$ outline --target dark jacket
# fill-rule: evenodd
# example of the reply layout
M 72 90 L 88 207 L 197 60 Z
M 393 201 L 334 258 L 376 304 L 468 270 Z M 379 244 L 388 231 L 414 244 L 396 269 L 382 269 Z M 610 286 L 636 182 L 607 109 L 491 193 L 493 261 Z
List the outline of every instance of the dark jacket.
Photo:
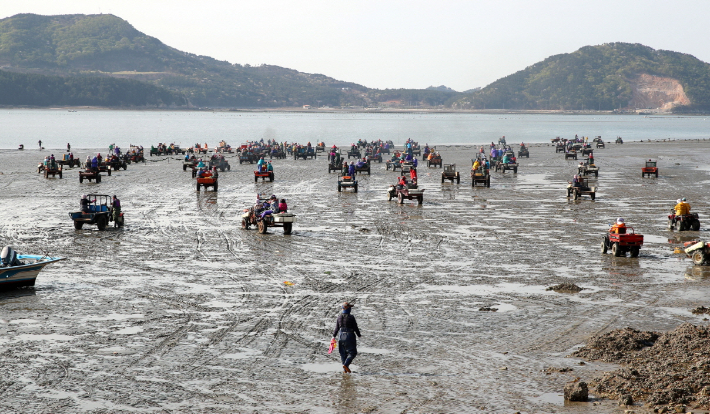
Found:
M 333 332 L 333 337 L 337 337 L 338 333 L 341 328 L 348 328 L 354 332 L 359 337 L 361 336 L 360 332 L 358 328 L 356 320 L 354 316 L 350 314 L 344 314 L 342 313 L 338 316 L 335 328 Z

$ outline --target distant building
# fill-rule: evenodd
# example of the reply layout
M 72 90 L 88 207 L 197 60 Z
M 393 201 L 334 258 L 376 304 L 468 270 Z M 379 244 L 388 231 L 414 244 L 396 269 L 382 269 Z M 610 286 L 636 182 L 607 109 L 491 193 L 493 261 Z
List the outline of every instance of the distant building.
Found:
M 311 109 L 311 106 L 309 105 L 303 105 L 303 109 Z

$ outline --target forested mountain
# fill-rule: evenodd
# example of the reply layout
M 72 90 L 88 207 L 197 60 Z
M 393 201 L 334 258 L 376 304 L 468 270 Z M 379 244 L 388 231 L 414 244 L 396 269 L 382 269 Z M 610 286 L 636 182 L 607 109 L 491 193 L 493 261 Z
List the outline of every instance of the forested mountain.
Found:
M 368 105 L 373 102 L 369 95 L 370 89 L 354 83 L 339 81 L 323 75 L 302 73 L 295 70 L 266 65 L 255 67 L 230 63 L 203 56 L 182 52 L 138 31 L 125 21 L 112 15 L 78 15 L 44 16 L 29 14 L 21 14 L 0 21 L 0 69 L 17 72 L 78 76 L 82 75 L 127 78 L 149 83 L 184 95 L 192 105 L 224 107 L 273 107 L 310 105 L 315 106 Z M 421 98 L 439 105 L 451 97 L 449 92 L 426 91 Z M 387 91 L 387 96 L 403 100 L 419 99 L 412 90 Z
M 688 54 L 653 49 L 639 44 L 609 43 L 601 45 L 584 47 L 572 53 L 556 55 L 496 81 L 481 90 L 456 99 L 452 106 L 462 108 L 548 109 L 594 109 L 607 110 L 633 108 L 660 107 L 678 110 L 710 110 L 710 65 Z
M 484 88 L 460 93 L 443 86 L 417 90 L 407 89 L 375 89 L 317 74 L 309 74 L 276 66 L 264 65 L 255 67 L 231 63 L 180 51 L 138 31 L 125 21 L 112 15 L 75 15 L 47 16 L 20 14 L 0 21 L 0 69 L 7 72 L 32 74 L 36 77 L 13 77 L 13 89 L 0 89 L 0 96 L 15 96 L 14 104 L 38 105 L 62 104 L 116 106 L 136 105 L 160 106 L 164 105 L 221 107 L 378 106 L 403 107 L 449 107 L 465 109 L 508 109 L 559 110 L 653 108 L 710 111 L 710 65 L 686 54 L 652 49 L 638 44 L 615 43 L 584 47 L 573 53 L 552 56 L 523 70 L 498 80 Z M 1 74 L 0 86 L 8 88 L 8 74 Z M 39 75 L 63 76 L 40 81 Z M 150 84 L 139 94 L 140 85 Z

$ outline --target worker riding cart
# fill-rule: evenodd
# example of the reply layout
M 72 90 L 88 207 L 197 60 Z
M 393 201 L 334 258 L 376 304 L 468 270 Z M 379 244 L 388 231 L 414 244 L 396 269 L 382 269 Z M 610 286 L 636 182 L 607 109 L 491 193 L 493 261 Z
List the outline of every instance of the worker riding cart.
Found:
M 668 226 L 669 230 L 673 230 L 677 227 L 678 231 L 689 231 L 687 230 L 698 231 L 700 228 L 700 224 L 698 214 L 690 212 L 691 208 L 687 202 L 686 198 L 677 200 L 676 205 L 668 216 Z
M 259 233 L 263 234 L 267 233 L 268 227 L 283 227 L 285 236 L 291 234 L 293 224 L 295 221 L 295 214 L 288 212 L 288 209 L 285 198 L 280 200 L 273 194 L 270 199 L 264 199 L 257 195 L 257 202 L 255 206 L 244 210 L 244 214 L 242 214 L 242 229 L 248 229 L 252 225 L 257 226 Z
M 218 173 L 215 166 L 211 171 L 204 168 L 197 173 L 196 186 L 197 191 L 199 192 L 201 187 L 204 187 L 206 191 L 208 187 L 212 187 L 213 191 L 218 191 Z
M 273 167 L 271 161 L 261 163 L 263 162 L 263 157 L 257 165 L 258 170 L 254 171 L 254 178 L 256 183 L 261 176 L 263 182 L 268 178 L 270 182 L 274 182 L 274 174 Z
M 628 251 L 632 258 L 638 257 L 640 249 L 643 244 L 643 240 L 644 236 L 639 234 L 635 234 L 633 227 L 627 227 L 624 222 L 624 218 L 618 218 L 616 223 L 611 227 L 609 231 L 604 237 L 601 244 L 601 251 L 604 255 L 609 249 L 615 257 L 625 256 Z
M 124 220 L 120 202 L 114 194 L 113 198 L 107 195 L 90 194 L 83 195 L 80 202 L 81 210 L 78 212 L 69 213 L 70 216 L 74 223 L 75 230 L 81 230 L 84 224 L 96 224 L 99 231 L 104 231 L 110 221 L 114 221 L 114 227 L 122 227 L 124 224 Z
M 338 180 L 337 188 L 339 193 L 344 189 L 352 188 L 356 194 L 358 191 L 358 182 L 354 176 L 346 175 L 341 175 Z
M 395 185 L 391 185 L 388 191 L 388 201 L 397 198 L 398 203 L 402 204 L 404 199 L 412 200 L 416 199 L 419 205 L 423 203 L 423 195 L 424 189 L 419 189 L 417 183 L 408 181 L 406 176 L 401 176 L 397 184 Z

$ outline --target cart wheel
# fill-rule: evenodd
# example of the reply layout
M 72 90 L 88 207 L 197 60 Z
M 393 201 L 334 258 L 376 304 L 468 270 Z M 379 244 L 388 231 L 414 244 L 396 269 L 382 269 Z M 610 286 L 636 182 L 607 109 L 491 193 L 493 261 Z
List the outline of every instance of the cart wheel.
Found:
M 101 182 L 101 178 L 100 174 L 97 173 L 96 179 L 96 183 L 100 183 Z
M 668 222 L 668 230 L 674 230 L 673 220 L 669 219 Z
M 249 229 L 249 223 L 244 219 L 241 220 L 241 225 L 242 229 Z
M 622 256 L 622 250 L 619 245 L 618 243 L 614 243 L 611 248 L 611 252 L 613 256 L 618 257 Z
M 255 175 L 254 177 L 255 183 L 258 181 L 258 177 Z
M 227 171 L 231 171 L 231 165 L 228 165 L 227 167 Z
M 48 170 L 45 170 L 44 173 L 44 177 L 47 178 L 48 178 L 49 172 L 48 174 Z
M 513 170 L 514 173 L 517 174 L 517 168 L 516 166 Z
M 700 224 L 698 220 L 694 220 L 691 224 L 691 226 L 690 226 L 692 231 L 699 231 L 700 227 Z
M 341 192 L 342 190 L 340 183 L 337 187 L 338 192 Z
M 693 253 L 692 259 L 694 264 L 697 265 L 702 265 L 705 261 L 705 254 L 702 250 L 698 250 Z
M 640 247 L 634 247 L 630 249 L 630 257 L 635 258 L 639 256 Z
M 80 183 L 83 183 L 84 178 L 83 177 L 81 174 L 79 177 Z
M 111 176 L 112 172 L 110 168 L 108 168 L 107 171 L 108 176 Z
M 78 221 L 74 221 L 74 227 L 76 230 L 80 230 L 83 228 L 83 224 L 85 223 Z
M 441 178 L 441 183 L 444 183 L 445 179 L 444 174 L 443 172 Z
M 576 200 L 579 198 L 579 195 L 577 191 L 573 191 L 573 199 Z
M 486 187 L 490 188 L 490 176 L 488 176 L 486 180 Z
M 403 197 L 402 193 L 398 193 L 398 200 L 399 204 L 403 204 L 404 197 Z
M 187 165 L 183 164 L 183 171 L 186 171 Z
M 595 200 L 595 193 L 592 193 L 590 194 L 591 200 Z
M 595 177 L 598 177 L 598 171 L 595 171 Z
M 100 217 L 97 221 L 97 226 L 99 231 L 103 231 L 106 229 L 107 223 L 107 219 L 104 217 Z
M 601 246 L 601 252 L 602 254 L 606 254 L 607 252 L 607 242 L 606 237 L 602 239 Z
M 268 227 L 265 221 L 266 220 L 262 220 L 258 222 L 258 232 L 261 234 L 265 234 L 267 231 L 267 227 Z
M 423 195 L 419 195 L 421 196 L 418 196 L 417 201 L 418 199 L 418 204 L 420 204 L 420 206 L 423 202 Z
M 59 174 L 59 178 L 62 179 L 62 176 L 63 174 L 61 169 L 58 174 Z
M 196 183 L 196 189 L 199 193 L 200 189 L 200 183 Z
M 658 173 L 656 170 L 655 177 L 658 178 Z
M 271 182 L 275 181 L 274 180 L 274 175 L 272 172 L 269 176 L 270 183 Z
M 457 172 L 456 178 L 457 184 L 460 184 L 460 176 Z
M 290 235 L 292 231 L 292 223 L 284 223 L 283 230 L 284 228 L 284 234 L 286 235 Z
M 218 190 L 218 184 L 216 181 L 213 186 L 213 191 L 217 192 Z
M 391 191 L 388 191 L 388 201 L 391 201 L 393 197 L 393 195 Z
M 357 183 L 354 187 L 354 192 L 357 193 L 358 191 L 358 187 Z

